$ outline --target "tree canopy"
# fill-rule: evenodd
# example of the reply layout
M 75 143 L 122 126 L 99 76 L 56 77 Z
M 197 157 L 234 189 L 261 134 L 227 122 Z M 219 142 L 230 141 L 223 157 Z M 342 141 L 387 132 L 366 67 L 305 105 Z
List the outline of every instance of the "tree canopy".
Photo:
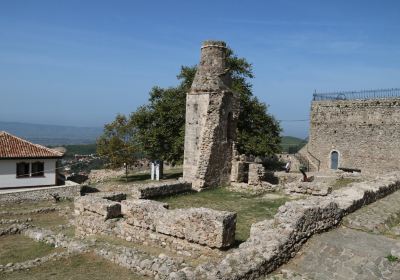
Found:
M 182 66 L 178 76 L 179 84 L 175 87 L 164 88 L 154 87 L 149 94 L 149 103 L 140 107 L 128 117 L 119 114 L 111 124 L 105 125 L 104 133 L 97 142 L 99 154 L 106 156 L 109 155 L 110 161 L 114 166 L 126 161 L 127 154 L 122 155 L 119 150 L 127 150 L 130 154 L 134 151 L 143 153 L 148 159 L 160 159 L 175 164 L 183 161 L 185 123 L 186 95 L 190 88 L 196 72 L 196 66 Z M 232 80 L 232 89 L 240 95 L 240 112 L 237 130 L 237 148 L 240 153 L 264 156 L 272 154 L 280 151 L 280 135 L 281 129 L 279 123 L 273 116 L 269 114 L 265 103 L 259 101 L 252 93 L 252 84 L 248 81 L 254 77 L 252 66 L 246 59 L 237 57 L 232 50 L 228 49 L 228 66 L 231 70 Z

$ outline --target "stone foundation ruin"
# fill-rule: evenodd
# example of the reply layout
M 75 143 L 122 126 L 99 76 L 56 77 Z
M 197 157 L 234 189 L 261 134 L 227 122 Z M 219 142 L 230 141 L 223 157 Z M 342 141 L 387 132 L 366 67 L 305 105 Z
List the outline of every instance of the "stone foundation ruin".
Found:
M 197 191 L 226 184 L 239 185 L 247 189 L 274 189 L 265 180 L 268 175 L 262 163 L 243 156 L 236 155 L 234 149 L 235 130 L 238 114 L 237 96 L 229 89 L 230 81 L 226 65 L 226 44 L 218 41 L 207 41 L 203 44 L 200 64 L 191 89 L 187 96 L 187 106 L 184 169 L 184 180 L 156 184 L 130 185 L 122 192 L 99 192 L 87 194 L 75 188 L 62 196 L 75 196 L 73 224 L 75 228 L 75 237 L 69 237 L 29 225 L 30 220 L 10 219 L 1 223 L 11 225 L 0 231 L 0 235 L 22 234 L 32 239 L 68 249 L 67 256 L 71 252 L 92 252 L 133 271 L 159 279 L 182 280 L 203 279 L 257 279 L 271 272 L 294 256 L 305 242 L 314 234 L 328 230 L 339 225 L 343 217 L 361 207 L 400 189 L 400 172 L 394 172 L 363 182 L 356 182 L 347 187 L 333 189 L 318 182 L 290 185 L 297 177 L 290 178 L 288 174 L 284 174 L 288 193 L 309 194 L 314 196 L 299 196 L 281 206 L 272 218 L 252 224 L 249 238 L 239 245 L 235 243 L 237 213 L 201 208 L 169 209 L 168 204 L 154 201 L 149 198 L 171 195 L 193 190 Z M 332 148 L 344 150 L 339 166 L 367 169 L 360 157 L 350 158 L 349 143 L 340 142 L 337 137 L 346 136 L 349 141 L 352 129 L 338 131 L 334 128 L 343 128 L 343 119 L 347 122 L 355 118 L 355 125 L 362 128 L 363 133 L 382 132 L 373 139 L 387 141 L 397 133 L 388 133 L 390 125 L 397 125 L 394 120 L 397 115 L 397 101 L 393 101 L 391 110 L 381 109 L 376 100 L 369 103 L 335 101 L 336 103 L 315 104 L 313 113 L 321 122 L 313 120 L 313 132 L 326 128 L 328 139 L 314 133 L 307 148 L 321 158 Z M 359 112 L 377 107 L 377 119 L 367 114 L 369 122 L 365 123 L 363 116 L 350 115 L 352 104 L 361 108 Z M 128 245 L 115 245 L 111 242 L 95 247 L 99 235 L 130 242 L 134 248 Z M 169 250 L 155 253 L 144 250 L 141 244 Z M 15 268 L 20 269 L 32 268 L 37 260 L 24 264 L 16 264 Z M 383 163 L 387 158 L 378 162 L 384 169 L 395 169 L 394 163 Z M 357 131 L 354 137 L 359 140 L 358 149 L 367 149 Z M 183 257 L 197 258 L 196 262 L 186 263 Z M 14 268 L 0 265 L 0 271 L 9 271 Z M 387 119 L 381 121 L 384 128 L 378 129 L 379 121 L 385 114 Z M 211 259 L 206 253 L 214 252 L 218 259 Z M 374 147 L 371 154 L 377 157 L 379 149 Z M 42 198 L 55 193 L 39 193 Z M 16 194 L 6 198 L 13 201 L 17 199 Z M 320 164 L 326 167 L 328 163 L 321 160 Z M 393 157 L 387 157 L 394 160 L 397 154 L 393 152 Z M 38 262 L 48 261 L 46 256 Z M 62 258 L 64 253 L 54 256 Z M 336 138 L 335 144 L 329 141 Z
M 217 262 L 206 262 L 196 266 L 182 266 L 175 263 L 169 271 L 161 274 L 158 268 L 148 268 L 161 279 L 187 280 L 192 279 L 255 279 L 271 272 L 295 255 L 302 246 L 313 234 L 322 232 L 338 225 L 343 217 L 360 208 L 400 189 L 400 173 L 387 174 L 369 181 L 354 183 L 349 187 L 336 190 L 327 193 L 322 196 L 310 196 L 304 199 L 291 201 L 280 207 L 276 215 L 272 218 L 251 225 L 250 237 L 237 248 L 233 248 Z M 109 200 L 119 196 L 115 194 L 99 194 L 76 198 L 75 203 L 76 214 L 75 223 L 78 236 L 103 234 L 131 241 L 145 242 L 150 241 L 168 246 L 176 249 L 186 247 L 198 251 L 208 247 L 217 249 L 221 249 L 231 246 L 234 240 L 233 233 L 235 229 L 236 215 L 232 213 L 201 208 L 169 210 L 165 203 L 140 199 L 130 199 L 119 202 Z M 125 249 L 118 254 L 99 252 L 114 261 L 128 267 L 135 267 L 139 264 L 135 259 L 129 264 L 136 251 L 133 255 Z
M 124 235 L 124 239 L 129 238 L 129 233 L 134 234 L 129 239 L 135 239 L 134 233 L 140 231 L 145 234 L 155 233 L 181 239 L 213 248 L 225 248 L 230 246 L 235 242 L 236 214 L 224 211 L 220 211 L 204 208 L 196 208 L 168 210 L 168 204 L 149 200 L 135 199 L 123 200 L 120 202 L 113 201 L 97 196 L 86 196 L 75 199 L 75 210 L 77 231 L 82 233 L 91 234 L 114 234 L 118 236 Z

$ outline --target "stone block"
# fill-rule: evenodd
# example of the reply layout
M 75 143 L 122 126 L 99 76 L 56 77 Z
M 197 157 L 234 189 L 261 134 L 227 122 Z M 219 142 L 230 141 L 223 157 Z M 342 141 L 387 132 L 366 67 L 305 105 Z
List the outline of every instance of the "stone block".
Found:
M 121 205 L 120 203 L 107 200 L 100 197 L 86 196 L 76 198 L 74 203 L 75 209 L 75 215 L 88 214 L 93 214 L 102 216 L 105 220 L 113 218 L 121 217 Z
M 248 179 L 248 184 L 251 185 L 261 185 L 263 180 L 265 179 L 265 173 L 266 175 L 265 169 L 263 165 L 258 163 L 251 163 L 249 164 Z
M 239 183 L 246 182 L 248 179 L 249 164 L 246 162 L 240 161 L 236 161 L 236 160 L 232 162 L 231 181 Z
M 287 192 L 304 194 L 318 196 L 325 196 L 331 193 L 332 191 L 332 187 L 326 184 L 321 183 L 309 182 L 298 182 L 296 183 L 291 183 L 286 185 L 286 189 L 289 191 Z
M 125 218 L 127 223 L 131 225 L 136 226 L 155 231 L 156 229 L 156 221 L 161 218 L 167 210 L 168 204 L 150 200 L 130 199 L 121 202 L 121 211 Z
M 133 199 L 131 200 L 122 201 L 122 212 L 126 220 L 127 224 L 164 234 L 184 239 L 188 241 L 212 247 L 219 248 L 229 247 L 233 244 L 235 239 L 236 219 L 236 213 L 214 210 L 206 208 L 195 208 L 168 210 L 168 205 L 164 203 L 148 200 L 143 200 Z
M 188 192 L 192 190 L 191 183 L 184 182 L 178 181 L 173 181 L 171 182 L 166 182 L 146 184 L 141 185 L 133 190 L 132 191 L 132 197 L 139 199 L 145 199 L 150 198 L 170 195 L 179 193 Z
M 127 194 L 126 193 L 118 192 L 98 192 L 94 193 L 86 194 L 89 196 L 97 197 L 112 201 L 121 202 L 122 200 L 126 200 L 127 196 Z

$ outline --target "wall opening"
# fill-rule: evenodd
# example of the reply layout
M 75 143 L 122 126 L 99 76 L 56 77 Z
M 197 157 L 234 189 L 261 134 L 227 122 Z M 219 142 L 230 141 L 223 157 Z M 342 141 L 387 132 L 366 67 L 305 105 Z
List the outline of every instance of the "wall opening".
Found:
M 330 159 L 331 157 L 331 169 L 337 170 L 339 165 L 339 153 L 336 151 L 332 151 L 331 154 Z
M 227 121 L 226 134 L 226 140 L 228 141 L 232 141 L 233 139 L 233 130 L 232 126 L 233 118 L 232 112 L 229 112 Z

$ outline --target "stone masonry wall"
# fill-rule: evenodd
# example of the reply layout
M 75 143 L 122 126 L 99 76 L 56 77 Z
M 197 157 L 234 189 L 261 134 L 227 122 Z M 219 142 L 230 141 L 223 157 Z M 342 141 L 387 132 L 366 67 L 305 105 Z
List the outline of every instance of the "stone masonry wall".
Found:
M 224 211 L 218 211 L 206 208 L 195 208 L 168 210 L 168 205 L 164 203 L 148 200 L 127 200 L 122 202 L 122 212 L 125 217 L 128 224 L 150 230 L 184 239 L 193 242 L 211 247 L 218 248 L 228 247 L 232 245 L 235 239 L 236 219 L 236 214 Z
M 156 237 L 160 234 L 182 239 L 213 248 L 222 248 L 231 246 L 235 240 L 236 218 L 236 213 L 215 210 L 204 208 L 196 208 L 168 210 L 168 204 L 147 200 L 134 199 L 128 200 L 123 200 L 121 203 L 107 200 L 96 196 L 85 196 L 75 199 L 75 211 L 76 219 L 75 223 L 78 233 L 90 233 L 113 234 L 125 236 L 127 232 L 138 232 L 138 228 L 142 232 L 147 232 L 148 236 Z M 114 220 L 113 218 L 121 217 L 122 213 L 123 219 Z M 131 239 L 137 238 L 134 235 Z M 158 233 L 155 235 L 151 232 Z
M 249 239 L 229 254 L 218 264 L 205 263 L 200 265 L 193 269 L 183 269 L 170 275 L 169 279 L 180 280 L 199 279 L 240 280 L 258 279 L 271 272 L 294 256 L 301 247 L 312 235 L 329 229 L 339 224 L 342 217 L 362 207 L 400 189 L 400 172 L 395 172 L 367 182 L 354 183 L 351 188 L 342 188 L 325 197 L 312 197 L 302 200 L 288 202 L 279 208 L 273 219 L 266 220 L 252 225 Z
M 53 200 L 55 196 L 62 199 L 71 199 L 75 197 L 80 195 L 80 193 L 82 186 L 77 184 L 70 186 L 62 186 L 52 187 L 34 190 L 18 191 L 16 192 L 0 194 L 0 202 L 11 202 L 30 201 Z
M 184 166 L 184 180 L 192 183 L 193 189 L 200 190 L 204 188 L 213 187 L 229 183 L 230 178 L 233 144 L 236 137 L 235 133 L 239 110 L 238 96 L 230 88 L 231 81 L 228 69 L 226 63 L 226 43 L 218 41 L 207 41 L 203 43 L 201 54 L 201 60 L 191 88 L 187 96 L 186 109 L 185 143 Z
M 134 198 L 140 199 L 158 197 L 171 195 L 191 191 L 192 187 L 190 183 L 178 181 L 173 181 L 171 182 L 161 182 L 151 183 L 140 185 L 136 188 L 133 189 L 131 193 Z
M 331 161 L 330 156 L 332 151 L 337 151 L 339 154 L 339 167 L 360 169 L 367 172 L 382 173 L 398 170 L 400 163 L 400 99 L 379 99 L 373 100 L 316 101 L 312 102 L 311 113 L 310 140 L 307 147 L 309 152 L 319 160 L 321 170 L 331 169 Z

